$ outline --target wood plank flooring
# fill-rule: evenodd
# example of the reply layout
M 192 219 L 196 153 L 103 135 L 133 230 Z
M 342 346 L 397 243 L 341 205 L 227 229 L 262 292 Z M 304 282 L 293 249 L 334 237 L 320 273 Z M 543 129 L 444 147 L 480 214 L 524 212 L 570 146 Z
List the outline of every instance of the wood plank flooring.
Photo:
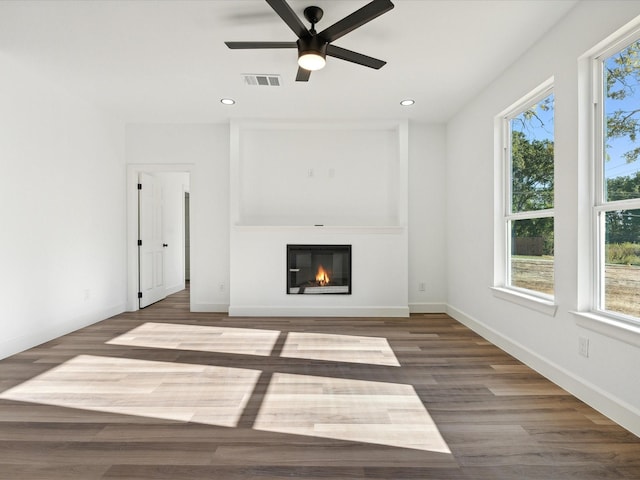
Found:
M 344 318 L 230 318 L 221 314 L 189 313 L 187 290 L 138 312 L 125 313 L 0 361 L 0 479 L 20 480 L 167 479 L 399 479 L 486 480 L 640 479 L 640 440 L 444 314 L 414 315 L 408 319 Z

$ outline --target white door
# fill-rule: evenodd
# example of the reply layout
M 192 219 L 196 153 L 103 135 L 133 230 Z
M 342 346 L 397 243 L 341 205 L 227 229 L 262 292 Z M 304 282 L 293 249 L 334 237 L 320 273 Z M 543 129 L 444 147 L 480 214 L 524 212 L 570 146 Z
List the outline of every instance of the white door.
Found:
M 150 174 L 140 172 L 138 188 L 138 204 L 139 208 L 138 221 L 139 276 L 139 308 L 143 308 L 166 297 L 164 279 L 164 249 L 167 245 L 163 243 L 163 200 L 162 185 L 160 179 Z

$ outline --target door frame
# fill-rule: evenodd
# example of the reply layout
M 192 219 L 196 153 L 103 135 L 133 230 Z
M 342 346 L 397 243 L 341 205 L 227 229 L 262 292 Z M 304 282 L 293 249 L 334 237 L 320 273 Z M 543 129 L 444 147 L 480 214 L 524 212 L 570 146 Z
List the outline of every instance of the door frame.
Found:
M 139 285 L 138 244 L 137 246 L 138 234 L 138 193 L 137 186 L 139 173 L 188 173 L 190 177 L 189 185 L 190 199 L 191 201 L 194 195 L 193 182 L 195 171 L 195 164 L 127 164 L 127 171 L 126 187 L 127 197 L 127 306 L 127 311 L 139 311 L 138 292 Z M 193 286 L 193 278 L 189 283 Z

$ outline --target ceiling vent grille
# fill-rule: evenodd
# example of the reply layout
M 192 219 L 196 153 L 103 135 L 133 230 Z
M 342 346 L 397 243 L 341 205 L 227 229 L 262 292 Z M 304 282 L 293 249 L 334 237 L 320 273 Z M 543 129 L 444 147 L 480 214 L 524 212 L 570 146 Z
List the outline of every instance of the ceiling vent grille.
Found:
M 245 84 L 251 86 L 273 86 L 277 87 L 281 85 L 280 75 L 276 74 L 242 74 L 242 77 Z

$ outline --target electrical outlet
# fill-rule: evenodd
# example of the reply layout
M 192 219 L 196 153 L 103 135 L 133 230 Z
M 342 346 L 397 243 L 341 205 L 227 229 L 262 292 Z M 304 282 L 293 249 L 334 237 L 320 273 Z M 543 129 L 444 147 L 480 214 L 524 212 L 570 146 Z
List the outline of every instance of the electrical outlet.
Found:
M 578 354 L 584 357 L 587 358 L 589 357 L 589 339 L 585 337 L 579 337 L 578 342 Z
M 219 286 L 219 291 L 223 292 L 225 289 L 225 285 L 224 283 L 220 283 Z
M 307 172 L 308 177 L 314 177 L 314 169 L 310 168 L 309 168 Z
M 418 285 L 418 289 L 421 293 L 422 292 L 426 291 L 426 284 L 424 282 L 420 282 Z

